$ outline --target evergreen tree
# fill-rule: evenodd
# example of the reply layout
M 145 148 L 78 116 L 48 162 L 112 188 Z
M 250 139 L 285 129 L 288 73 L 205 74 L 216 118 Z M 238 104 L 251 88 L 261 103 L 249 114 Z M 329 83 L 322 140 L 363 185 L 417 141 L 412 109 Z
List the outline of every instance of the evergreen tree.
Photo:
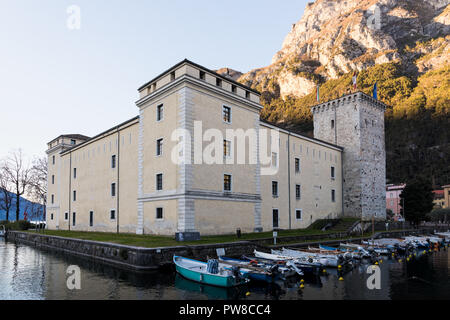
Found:
M 431 182 L 427 179 L 419 177 L 408 182 L 405 188 L 400 196 L 402 209 L 406 220 L 411 222 L 417 226 L 420 222 L 425 220 L 427 215 L 433 208 L 433 191 Z

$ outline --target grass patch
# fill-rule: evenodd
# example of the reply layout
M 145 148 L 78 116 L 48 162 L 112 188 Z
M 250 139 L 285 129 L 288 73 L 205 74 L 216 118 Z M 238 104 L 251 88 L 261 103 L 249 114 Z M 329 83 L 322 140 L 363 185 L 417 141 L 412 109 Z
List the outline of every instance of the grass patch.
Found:
M 94 232 L 68 231 L 62 230 L 47 230 L 39 232 L 40 234 L 70 238 L 103 242 L 119 244 L 131 246 L 151 248 L 190 245 L 194 245 L 211 244 L 263 239 L 272 238 L 273 232 L 254 233 L 242 234 L 241 239 L 234 235 L 206 236 L 202 236 L 201 240 L 193 242 L 177 242 L 174 237 L 150 235 L 123 234 Z M 330 231 L 324 232 L 313 229 L 302 229 L 300 230 L 284 230 L 278 231 L 278 237 L 312 235 L 326 235 L 336 232 L 334 231 Z M 36 231 L 27 231 L 31 233 Z

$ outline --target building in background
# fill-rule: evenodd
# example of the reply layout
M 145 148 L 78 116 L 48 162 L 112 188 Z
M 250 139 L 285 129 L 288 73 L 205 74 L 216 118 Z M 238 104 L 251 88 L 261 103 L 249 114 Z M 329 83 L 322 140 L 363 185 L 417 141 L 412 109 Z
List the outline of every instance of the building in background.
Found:
M 401 200 L 400 196 L 406 186 L 406 184 L 398 184 L 400 185 L 389 184 L 386 188 L 386 209 L 392 211 L 394 215 L 394 221 L 398 221 L 403 218 L 401 212 L 402 207 L 401 204 Z
M 434 197 L 433 202 L 435 210 L 436 209 L 446 208 L 445 201 L 445 191 L 443 190 L 434 190 L 433 193 Z
M 444 204 L 445 208 L 450 208 L 450 185 L 445 185 L 447 186 L 443 186 L 444 192 Z
M 47 224 L 50 229 L 166 235 L 175 235 L 178 240 L 198 239 L 200 235 L 232 234 L 239 228 L 242 233 L 278 229 L 304 229 L 319 219 L 347 216 L 384 220 L 386 216 L 385 181 L 384 104 L 359 91 L 313 107 L 315 138 L 279 128 L 260 120 L 260 95 L 257 91 L 188 60 L 184 60 L 139 88 L 139 115 L 92 138 L 79 135 L 62 135 L 49 143 L 47 153 L 49 158 Z M 205 139 L 204 133 L 211 129 L 227 138 L 217 142 L 223 153 L 223 160 L 232 160 L 232 164 L 197 163 L 197 157 L 207 150 L 213 139 Z M 241 151 L 255 161 L 236 164 L 236 154 Z M 246 133 L 241 144 L 238 137 L 228 137 L 228 131 Z M 278 132 L 277 136 L 263 136 L 264 131 Z M 256 143 L 251 143 L 251 132 L 257 132 Z M 183 162 L 173 162 L 173 156 L 183 158 Z M 174 133 L 181 129 L 183 135 L 174 138 Z M 260 152 L 266 144 L 269 152 Z

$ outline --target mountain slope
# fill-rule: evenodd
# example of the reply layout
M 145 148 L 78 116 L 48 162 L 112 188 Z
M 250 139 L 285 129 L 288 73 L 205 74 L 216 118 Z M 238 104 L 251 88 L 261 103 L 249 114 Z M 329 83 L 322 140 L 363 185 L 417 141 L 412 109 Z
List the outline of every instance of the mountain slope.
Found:
M 27 213 L 27 220 L 43 220 L 44 206 L 40 204 L 32 202 L 24 198 L 20 197 L 20 210 L 19 219 L 23 221 L 25 212 Z M 12 203 L 9 212 L 9 220 L 14 221 L 16 217 L 16 198 L 14 194 L 11 194 L 12 199 Z M 0 208 L 0 221 L 6 220 L 6 211 Z M 3 200 L 3 194 L 0 194 L 0 202 L 4 201 Z
M 307 6 L 303 17 L 294 25 L 284 41 L 282 48 L 274 57 L 271 65 L 245 73 L 239 81 L 262 92 L 262 102 L 265 107 L 262 113 L 262 119 L 312 134 L 312 117 L 309 108 L 316 103 L 315 88 L 319 83 L 322 101 L 339 97 L 351 88 L 353 72 L 358 72 L 358 89 L 370 94 L 374 83 L 378 81 L 379 99 L 391 106 L 386 113 L 386 135 L 388 178 L 391 182 L 403 182 L 417 174 L 431 177 L 436 185 L 450 184 L 450 84 L 449 60 L 450 52 L 450 0 L 380 0 L 345 0 L 338 1 L 319 0 Z

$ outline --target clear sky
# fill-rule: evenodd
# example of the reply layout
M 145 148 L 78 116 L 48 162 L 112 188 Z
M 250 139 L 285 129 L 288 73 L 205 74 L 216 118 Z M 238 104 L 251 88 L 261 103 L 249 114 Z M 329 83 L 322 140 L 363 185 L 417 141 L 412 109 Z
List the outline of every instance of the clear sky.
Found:
M 138 110 L 134 103 L 138 99 L 137 88 L 178 62 L 186 58 L 211 69 L 228 67 L 244 72 L 270 64 L 272 56 L 279 50 L 292 24 L 301 19 L 307 0 L 230 0 L 226 1 L 208 0 L 70 0 L 0 0 L 0 158 L 4 157 L 10 150 L 20 148 L 29 158 L 45 155 L 46 143 L 62 134 L 76 133 L 93 136 L 137 115 Z M 73 4 L 80 8 L 80 30 L 70 30 L 66 24 L 71 15 L 66 11 Z

